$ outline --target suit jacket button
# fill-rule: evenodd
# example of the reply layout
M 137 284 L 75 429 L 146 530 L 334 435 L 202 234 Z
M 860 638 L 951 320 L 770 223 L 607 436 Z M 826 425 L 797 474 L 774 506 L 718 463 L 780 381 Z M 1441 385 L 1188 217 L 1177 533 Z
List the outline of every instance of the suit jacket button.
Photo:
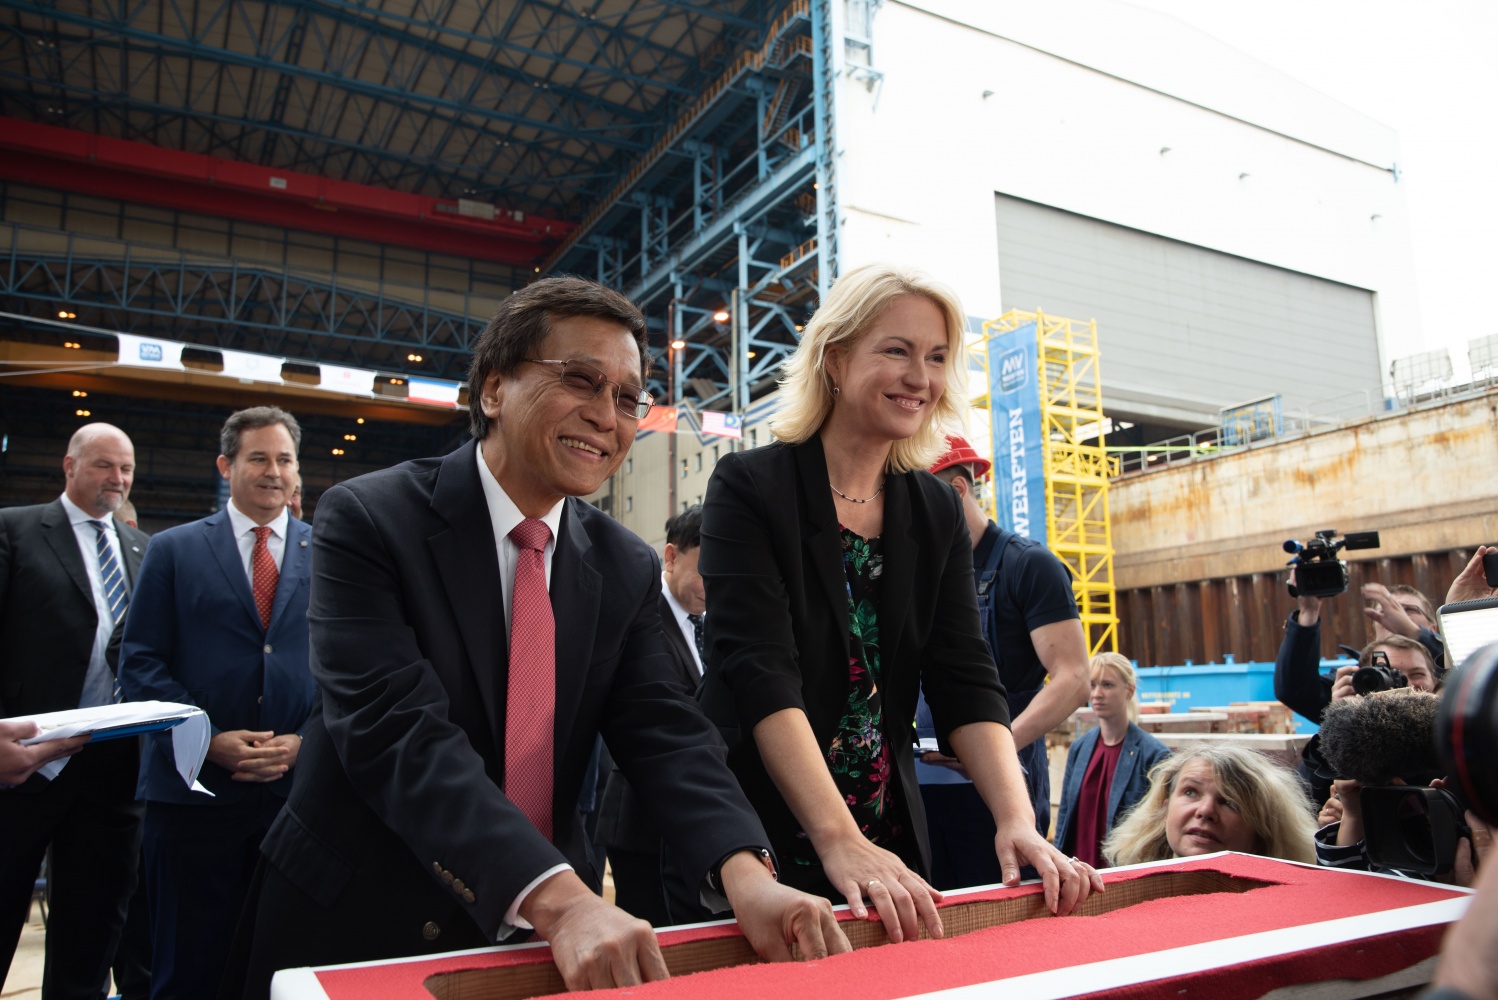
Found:
M 266 654 L 270 654 L 273 653 L 273 646 L 270 644 L 266 644 L 263 648 L 263 652 Z
M 444 870 L 441 873 L 441 877 L 444 883 L 445 884 L 450 886 L 454 883 L 455 879 L 453 875 L 450 871 Z
M 439 862 L 434 861 L 432 866 L 435 874 L 439 877 L 442 875 L 443 871 L 442 867 Z
M 257 705 L 259 704 L 263 704 L 263 696 L 258 696 L 257 699 Z
M 463 899 L 467 902 L 471 904 L 476 901 L 476 896 L 472 890 L 465 890 L 463 893 Z
M 425 940 L 430 941 L 435 941 L 439 936 L 441 932 L 439 925 L 431 921 L 427 921 L 422 928 L 422 935 Z
M 465 885 L 461 879 L 457 879 L 451 883 L 453 890 L 458 893 L 462 893 L 465 889 Z

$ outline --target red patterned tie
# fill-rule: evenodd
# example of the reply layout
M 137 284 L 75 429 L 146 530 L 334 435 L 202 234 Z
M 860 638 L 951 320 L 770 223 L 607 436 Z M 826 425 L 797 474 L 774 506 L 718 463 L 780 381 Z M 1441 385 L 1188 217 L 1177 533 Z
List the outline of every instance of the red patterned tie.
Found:
M 267 526 L 259 526 L 254 528 L 256 539 L 252 552 L 251 562 L 252 570 L 252 590 L 263 628 L 268 628 L 270 622 L 279 576 L 279 572 L 269 550 L 267 541 L 272 529 Z
M 553 735 L 555 708 L 555 624 L 546 581 L 543 553 L 551 534 L 548 526 L 538 519 L 525 519 L 509 533 L 519 550 L 513 588 L 505 733 L 505 794 L 548 840 L 552 833 Z

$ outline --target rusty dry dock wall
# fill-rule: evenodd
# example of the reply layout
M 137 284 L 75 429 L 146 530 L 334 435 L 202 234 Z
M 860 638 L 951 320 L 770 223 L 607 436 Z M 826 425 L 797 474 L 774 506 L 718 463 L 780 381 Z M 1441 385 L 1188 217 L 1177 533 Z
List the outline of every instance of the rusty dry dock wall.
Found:
M 1307 537 L 1318 528 L 1380 531 L 1382 548 L 1350 555 L 1354 588 L 1365 580 L 1416 585 L 1439 604 L 1450 581 L 1477 543 L 1498 541 L 1498 392 L 1433 408 L 1401 412 L 1300 438 L 1265 444 L 1243 452 L 1114 480 L 1109 490 L 1118 588 L 1121 650 L 1146 665 L 1219 660 L 1229 652 L 1239 660 L 1272 660 L 1281 638 L 1281 624 L 1293 603 L 1284 590 L 1284 539 Z M 1329 604 L 1322 653 L 1334 656 L 1337 642 L 1361 646 L 1365 636 L 1359 602 L 1345 597 Z

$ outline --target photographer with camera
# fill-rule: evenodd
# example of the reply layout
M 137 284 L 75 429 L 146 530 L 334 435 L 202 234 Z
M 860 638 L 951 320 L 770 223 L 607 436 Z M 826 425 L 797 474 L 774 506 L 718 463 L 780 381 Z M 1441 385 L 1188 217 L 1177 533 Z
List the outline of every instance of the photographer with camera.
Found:
M 1465 800 L 1448 790 L 1447 769 L 1437 755 L 1434 735 L 1443 701 L 1422 684 L 1429 665 L 1423 663 L 1407 683 L 1359 695 L 1352 690 L 1352 678 L 1347 678 L 1346 697 L 1337 697 L 1324 715 L 1319 748 L 1327 771 L 1338 775 L 1335 786 L 1342 811 L 1340 821 L 1326 825 L 1315 834 L 1318 863 L 1323 866 L 1383 872 L 1421 878 L 1439 877 L 1468 887 L 1492 848 L 1492 830 L 1470 810 Z M 1391 649 L 1386 644 L 1400 639 L 1396 652 L 1412 653 L 1402 642 L 1424 649 L 1411 640 L 1392 637 L 1365 650 L 1367 660 Z M 1369 662 L 1369 671 L 1408 676 L 1386 663 Z M 1364 684 L 1378 682 L 1364 674 Z

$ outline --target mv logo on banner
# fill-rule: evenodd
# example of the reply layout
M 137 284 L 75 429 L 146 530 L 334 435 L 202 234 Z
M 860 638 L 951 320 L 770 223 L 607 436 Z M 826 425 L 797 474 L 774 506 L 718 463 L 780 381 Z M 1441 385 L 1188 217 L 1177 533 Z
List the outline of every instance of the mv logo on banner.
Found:
M 139 357 L 142 362 L 159 363 L 164 360 L 162 345 L 155 343 L 146 342 L 138 344 L 138 349 Z
M 1005 353 L 1000 360 L 999 387 L 1001 392 L 1011 392 L 1021 388 L 1026 384 L 1028 372 L 1027 351 L 1022 348 Z

